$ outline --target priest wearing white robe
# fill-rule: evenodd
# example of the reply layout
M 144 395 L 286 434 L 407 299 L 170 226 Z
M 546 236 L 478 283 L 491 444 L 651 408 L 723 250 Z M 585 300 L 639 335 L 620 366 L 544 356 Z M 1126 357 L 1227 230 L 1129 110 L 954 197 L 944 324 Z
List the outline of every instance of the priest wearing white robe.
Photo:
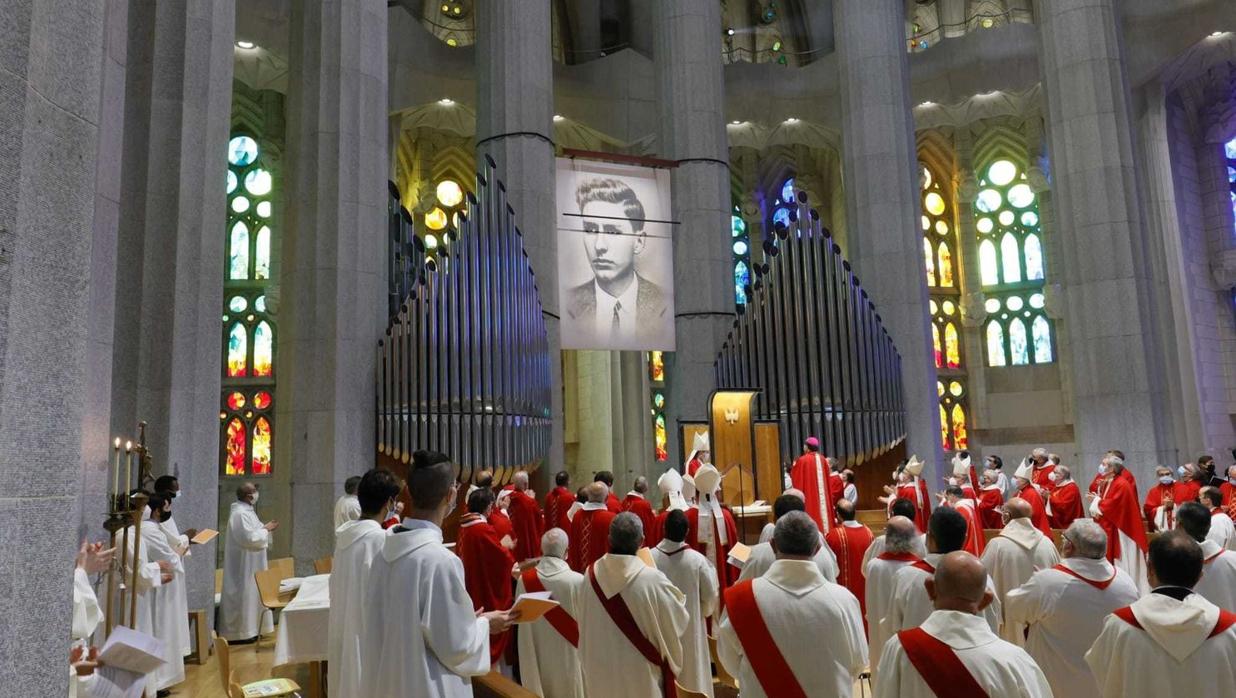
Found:
M 931 552 L 923 559 L 898 570 L 888 614 L 881 620 L 885 625 L 884 631 L 890 638 L 898 631 L 917 627 L 923 624 L 932 613 L 934 607 L 925 582 L 932 577 L 939 561 L 944 555 L 963 549 L 967 528 L 966 519 L 952 508 L 940 507 L 933 511 L 929 520 L 928 547 Z M 979 613 L 987 621 L 992 632 L 999 632 L 1002 617 L 999 599 L 994 599 L 988 604 L 984 604 Z M 995 587 L 989 575 L 987 582 L 988 588 L 995 595 Z
M 1177 514 L 1177 527 L 1192 537 L 1201 546 L 1203 555 L 1203 575 L 1193 588 L 1194 592 L 1223 609 L 1236 612 L 1236 552 L 1224 549 L 1207 536 L 1213 518 L 1204 505 L 1194 502 L 1190 502 L 1179 506 Z
M 544 698 L 584 698 L 584 689 L 577 644 L 579 636 L 578 611 L 574 606 L 576 590 L 584 581 L 583 575 L 571 570 L 565 559 L 568 548 L 568 536 L 562 528 L 551 528 L 541 536 L 541 556 L 534 567 L 522 571 L 516 585 L 516 597 L 530 591 L 548 591 L 559 604 L 560 614 L 553 612 L 540 620 L 520 626 L 517 631 L 521 683 L 526 689 Z
M 759 577 L 772 567 L 776 559 L 775 553 L 770 540 L 752 546 L 748 558 L 741 566 L 741 571 L 738 581 L 743 581 Z M 830 582 L 836 582 L 839 569 L 835 554 L 820 535 L 821 546 L 813 556 L 813 560 L 822 575 Z M 781 495 L 774 501 L 773 508 L 775 518 L 778 522 L 786 514 L 793 511 L 805 512 L 805 506 L 801 498 L 791 490 Z
M 224 573 L 219 616 L 219 635 L 231 642 L 247 640 L 273 631 L 273 617 L 265 612 L 255 580 L 255 572 L 267 569 L 267 551 L 278 523 L 274 521 L 262 523 L 254 509 L 259 497 L 258 489 L 253 483 L 244 483 L 236 489 L 237 501 L 232 503 L 225 537 L 224 556 Z
M 927 556 L 926 537 L 926 532 L 917 530 L 916 517 L 917 508 L 912 501 L 904 498 L 899 498 L 892 501 L 888 518 L 903 517 L 908 519 L 916 526 L 911 544 L 910 551 L 920 558 Z M 876 537 L 865 553 L 862 563 L 863 572 L 865 576 L 870 562 L 884 552 L 886 547 L 885 537 L 883 534 Z
M 711 661 L 706 622 L 718 609 L 718 581 L 714 566 L 700 553 L 685 543 L 689 525 L 685 512 L 673 510 L 666 515 L 664 526 L 664 538 L 651 551 L 658 570 L 665 574 L 684 596 L 689 618 L 687 629 L 682 637 L 683 651 L 683 665 L 676 681 L 684 688 L 713 697 Z
M 760 578 L 738 583 L 727 592 L 727 612 L 717 631 L 718 657 L 727 670 L 738 678 L 744 698 L 759 698 L 792 695 L 850 697 L 856 679 L 867 663 L 867 646 L 858 599 L 848 590 L 823 578 L 813 560 L 820 544 L 818 527 L 805 512 L 791 512 L 777 520 L 773 543 L 778 559 Z
M 361 511 L 360 519 L 346 521 L 335 530 L 335 544 L 329 587 L 328 661 L 330 669 L 331 695 L 337 698 L 361 698 L 361 671 L 364 661 L 360 647 L 365 606 L 368 601 L 366 593 L 369 574 L 373 560 L 381 551 L 387 535 L 382 524 L 402 489 L 400 482 L 387 470 L 372 469 L 361 477 L 356 492 Z
M 981 560 L 994 584 L 997 598 L 1002 606 L 1010 591 L 1027 582 L 1036 571 L 1049 569 L 1059 563 L 1060 557 L 1054 543 L 1031 523 L 1031 506 L 1017 496 L 1007 501 L 1003 515 L 1005 524 L 998 535 L 988 543 Z M 1025 638 L 1023 625 L 1010 623 L 1006 617 L 1002 625 L 1001 637 L 1015 645 L 1023 645 Z
M 334 526 L 336 530 L 344 523 L 359 519 L 362 515 L 362 511 L 357 493 L 361 477 L 353 476 L 346 479 L 344 485 L 345 493 L 335 502 L 333 514 Z
M 141 542 L 151 560 L 157 562 L 166 562 L 166 568 L 172 577 L 150 592 L 152 635 L 163 642 L 165 662 L 148 675 L 147 691 L 162 691 L 183 682 L 185 675 L 183 650 L 188 641 L 187 615 L 188 611 L 184 565 L 180 554 L 170 546 L 163 530 L 154 517 L 161 519 L 164 512 L 170 513 L 170 500 L 163 494 L 150 495 L 148 506 L 148 518 L 142 521 Z
M 1152 591 L 1129 606 L 1118 609 L 1106 619 L 1103 630 L 1086 656 L 1103 698 L 1134 696 L 1185 696 L 1200 698 L 1230 696 L 1236 683 L 1236 614 L 1223 610 L 1192 590 L 1204 570 L 1202 548 L 1184 531 L 1179 529 L 1162 534 L 1149 544 L 1148 578 Z
M 1027 583 L 1009 592 L 1004 603 L 1005 624 L 1028 627 L 1024 646 L 1046 675 L 1056 698 L 1091 698 L 1097 694 L 1098 687 L 1084 656 L 1102 629 L 1108 614 L 1137 600 L 1139 591 L 1131 578 L 1106 560 L 1107 537 L 1101 526 L 1089 519 L 1076 519 L 1063 534 L 1063 560 L 1056 566 L 1036 572 Z
M 1219 488 L 1208 486 L 1202 488 L 1199 492 L 1199 499 L 1202 505 L 1208 508 L 1212 516 L 1210 531 L 1207 537 L 1221 547 L 1230 550 L 1236 550 L 1236 527 L 1223 504 L 1223 496 Z
M 159 525 L 169 546 L 181 557 L 184 565 L 184 559 L 191 556 L 191 539 L 197 535 L 197 530 L 191 528 L 182 533 L 174 517 L 174 509 L 176 501 L 181 495 L 178 478 L 171 475 L 165 475 L 155 479 L 154 492 L 169 500 L 164 508 Z M 185 575 L 181 574 L 174 577 L 171 586 L 178 587 L 176 594 L 184 601 L 183 607 L 184 611 L 175 617 L 174 621 L 181 657 L 191 653 L 191 637 L 188 619 L 187 586 Z
M 110 569 L 115 548 L 104 549 L 102 543 L 87 543 L 83 542 L 76 557 L 74 572 L 73 599 L 73 614 L 71 630 L 72 648 L 83 652 L 84 658 L 89 656 L 88 647 L 96 629 L 104 618 L 99 602 L 90 578 Z M 69 690 L 70 698 L 87 695 L 94 680 L 93 674 L 78 676 L 75 671 L 71 671 Z
M 384 539 L 381 553 L 373 559 L 367 582 L 360 650 L 363 661 L 361 696 L 372 697 L 462 698 L 473 696 L 471 678 L 490 672 L 490 635 L 505 632 L 517 614 L 507 609 L 486 609 L 476 614 L 464 583 L 462 560 L 443 545 L 441 522 L 456 502 L 455 468 L 444 454 L 419 450 L 413 454 L 407 484 L 412 503 L 407 518 Z
M 673 680 L 683 667 L 682 637 L 688 628 L 690 617 L 685 605 L 685 597 L 663 573 L 644 564 L 636 555 L 643 542 L 642 524 L 636 515 L 625 511 L 614 518 L 609 530 L 609 551 L 589 568 L 576 592 L 576 607 L 579 611 L 580 659 L 588 698 L 674 698 Z
M 956 551 L 939 558 L 934 575 L 926 580 L 926 588 L 935 609 L 921 626 L 904 630 L 888 641 L 879 660 L 880 678 L 875 684 L 875 698 L 971 698 L 976 696 L 1038 698 L 1051 698 L 1052 691 L 1043 672 L 1024 650 L 999 638 L 981 616 L 984 607 L 994 602 L 988 575 L 978 559 L 964 551 Z
M 895 516 L 887 521 L 884 536 L 884 550 L 867 564 L 865 574 L 866 617 L 869 639 L 872 680 L 874 684 L 878 668 L 876 663 L 888 638 L 888 633 L 881 621 L 889 612 L 892 604 L 897 572 L 902 568 L 921 559 L 914 551 L 918 534 L 912 519 L 902 516 Z

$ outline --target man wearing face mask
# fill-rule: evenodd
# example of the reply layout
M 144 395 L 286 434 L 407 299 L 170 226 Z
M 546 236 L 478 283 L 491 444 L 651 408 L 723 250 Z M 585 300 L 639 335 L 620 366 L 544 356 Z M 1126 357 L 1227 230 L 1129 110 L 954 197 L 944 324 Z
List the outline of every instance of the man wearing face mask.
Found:
M 1195 463 L 1186 463 L 1177 469 L 1177 476 L 1179 487 L 1175 499 L 1177 505 L 1192 501 L 1197 501 L 1200 490 L 1205 485 L 1203 472 Z
M 1123 459 L 1113 453 L 1102 458 L 1101 469 L 1104 475 L 1097 494 L 1089 495 L 1088 512 L 1103 528 L 1108 538 L 1108 560 L 1131 576 L 1142 594 L 1148 592 L 1146 566 L 1147 537 L 1133 486 L 1121 473 L 1125 471 Z
M 994 473 L 995 482 L 999 487 L 1001 493 L 1002 499 L 1010 495 L 1011 480 L 1002 472 L 1003 462 L 999 456 L 993 454 L 985 457 L 984 462 L 984 474 L 989 471 Z
M 1084 517 L 1080 489 L 1072 479 L 1070 469 L 1063 465 L 1057 465 L 1051 475 L 1053 487 L 1048 499 L 1047 510 L 1050 526 L 1054 528 L 1067 529 L 1077 519 Z
M 1005 501 L 1004 488 L 1000 483 L 999 478 L 1004 476 L 999 471 L 992 469 L 985 469 L 981 477 L 977 500 L 977 509 L 984 528 L 1000 528 L 1002 524 L 1000 509 Z
M 224 574 L 220 608 L 219 634 L 230 642 L 245 641 L 273 631 L 273 618 L 265 613 L 254 577 L 256 572 L 267 569 L 267 550 L 272 540 L 272 533 L 278 526 L 276 520 L 263 524 L 253 509 L 259 498 L 258 486 L 246 482 L 236 489 L 237 501 L 232 503 L 225 537 Z
M 1170 468 L 1166 466 L 1159 466 L 1156 470 L 1156 484 L 1149 489 L 1143 505 L 1143 513 L 1146 520 L 1153 526 L 1153 530 L 1166 531 L 1175 528 L 1175 509 L 1177 505 L 1188 501 L 1187 490 L 1182 483 L 1177 482 Z

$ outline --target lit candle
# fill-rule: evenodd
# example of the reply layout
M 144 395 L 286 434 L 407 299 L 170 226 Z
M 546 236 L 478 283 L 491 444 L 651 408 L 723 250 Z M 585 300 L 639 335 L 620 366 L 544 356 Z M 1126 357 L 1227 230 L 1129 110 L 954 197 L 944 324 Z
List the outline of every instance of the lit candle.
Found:
M 113 467 L 113 486 L 111 491 L 113 502 L 118 491 L 118 486 L 120 466 L 120 456 L 119 452 L 121 443 L 120 437 L 115 437 L 113 444 L 114 448 Z
M 132 441 L 125 441 L 126 458 L 126 488 L 124 492 L 126 505 L 126 512 L 129 508 L 129 504 L 128 493 L 131 489 L 132 477 Z

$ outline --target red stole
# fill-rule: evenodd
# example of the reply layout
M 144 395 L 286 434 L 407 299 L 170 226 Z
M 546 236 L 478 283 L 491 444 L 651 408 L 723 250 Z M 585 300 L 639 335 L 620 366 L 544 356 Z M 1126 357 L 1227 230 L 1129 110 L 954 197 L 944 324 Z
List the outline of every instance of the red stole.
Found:
M 1114 569 L 1112 577 L 1104 581 L 1097 581 L 1086 578 L 1082 576 L 1073 570 L 1062 564 L 1058 564 L 1051 569 L 1065 573 L 1080 580 L 1099 590 L 1104 590 L 1108 588 L 1117 576 L 1117 571 Z
M 1049 495 L 1051 510 L 1049 517 L 1049 523 L 1054 528 L 1066 529 L 1075 519 L 1084 517 L 1084 512 L 1079 489 L 1075 482 L 1070 481 L 1056 487 Z
M 1052 534 L 1051 526 L 1048 520 L 1043 500 L 1033 486 L 1028 484 L 1017 493 L 1017 496 L 1029 503 L 1032 509 L 1031 521 L 1034 525 L 1038 529 L 1051 539 Z
M 1103 489 L 1099 506 L 1102 513 L 1096 520 L 1104 529 L 1108 536 L 1108 561 L 1114 561 L 1120 557 L 1122 553 L 1118 533 L 1122 532 L 1133 541 L 1144 555 L 1148 547 L 1144 524 L 1141 518 L 1135 491 L 1127 479 L 1115 477 Z
M 612 621 L 638 652 L 649 662 L 660 669 L 662 677 L 662 698 L 673 698 L 677 695 L 675 685 L 675 677 L 668 661 L 663 658 L 659 649 L 643 635 L 627 605 L 619 593 L 610 598 L 606 598 L 590 566 L 587 573 L 593 591 Z
M 1208 637 L 1212 638 L 1236 624 L 1236 614 L 1220 608 L 1220 613 L 1215 625 Z M 1132 611 L 1131 607 L 1126 606 L 1112 612 L 1121 620 L 1138 629 L 1143 629 L 1143 627 L 1137 619 Z
M 916 558 L 911 564 L 910 566 L 925 572 L 934 576 L 935 567 L 924 560 Z
M 1045 491 L 1049 493 L 1055 489 L 1055 483 L 1052 483 L 1049 476 L 1054 470 L 1055 466 L 1049 463 L 1041 467 L 1033 466 L 1032 479 L 1032 483 L 1039 486 Z
M 919 628 L 914 628 L 898 632 L 898 638 L 909 660 L 932 691 L 940 698 L 990 698 L 988 694 L 964 665 L 951 647 Z
M 789 698 L 806 698 L 807 694 L 796 679 L 791 668 L 778 648 L 761 614 L 753 589 L 753 580 L 746 580 L 729 589 L 725 594 L 728 616 L 751 668 L 766 695 Z
M 579 631 L 577 622 L 560 605 L 545 613 L 545 618 L 558 633 L 574 647 L 578 647 L 579 639 Z M 533 593 L 546 591 L 546 589 L 534 567 L 523 570 L 521 575 L 525 590 Z
M 1004 504 L 1003 493 L 997 485 L 992 487 L 980 489 L 977 503 L 981 521 L 984 528 L 998 529 L 1002 527 L 1001 515 L 995 510 Z
M 915 503 L 916 511 L 914 521 L 919 532 L 927 531 L 930 512 L 930 504 L 926 490 L 926 481 L 916 478 L 917 482 L 908 484 L 898 485 L 896 489 L 896 498 L 903 498 Z
M 963 549 L 976 557 L 980 557 L 985 547 L 985 537 L 982 525 L 978 515 L 973 505 L 964 505 L 960 503 L 952 508 L 965 518 L 967 525 L 967 533 Z
M 891 552 L 881 552 L 876 559 L 911 562 L 919 561 L 918 556 L 910 552 L 899 553 Z
M 509 516 L 513 530 L 512 534 L 515 541 L 514 558 L 520 562 L 541 556 L 540 538 L 543 532 L 542 515 L 535 500 L 524 491 L 515 491 L 510 495 Z

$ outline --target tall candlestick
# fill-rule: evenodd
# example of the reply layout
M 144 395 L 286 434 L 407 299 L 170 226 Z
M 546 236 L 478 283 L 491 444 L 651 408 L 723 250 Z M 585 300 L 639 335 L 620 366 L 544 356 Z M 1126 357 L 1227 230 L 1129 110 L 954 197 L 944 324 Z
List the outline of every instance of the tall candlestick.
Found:
M 113 467 L 113 486 L 111 490 L 112 501 L 114 502 L 118 489 L 120 465 L 120 454 L 119 454 L 121 442 L 120 438 L 116 437 L 113 444 L 114 448 Z M 112 508 L 109 505 L 109 510 Z
M 132 481 L 132 441 L 125 441 L 126 458 L 126 488 L 124 492 L 125 495 L 126 509 L 124 510 L 128 511 L 128 493 L 131 489 Z

